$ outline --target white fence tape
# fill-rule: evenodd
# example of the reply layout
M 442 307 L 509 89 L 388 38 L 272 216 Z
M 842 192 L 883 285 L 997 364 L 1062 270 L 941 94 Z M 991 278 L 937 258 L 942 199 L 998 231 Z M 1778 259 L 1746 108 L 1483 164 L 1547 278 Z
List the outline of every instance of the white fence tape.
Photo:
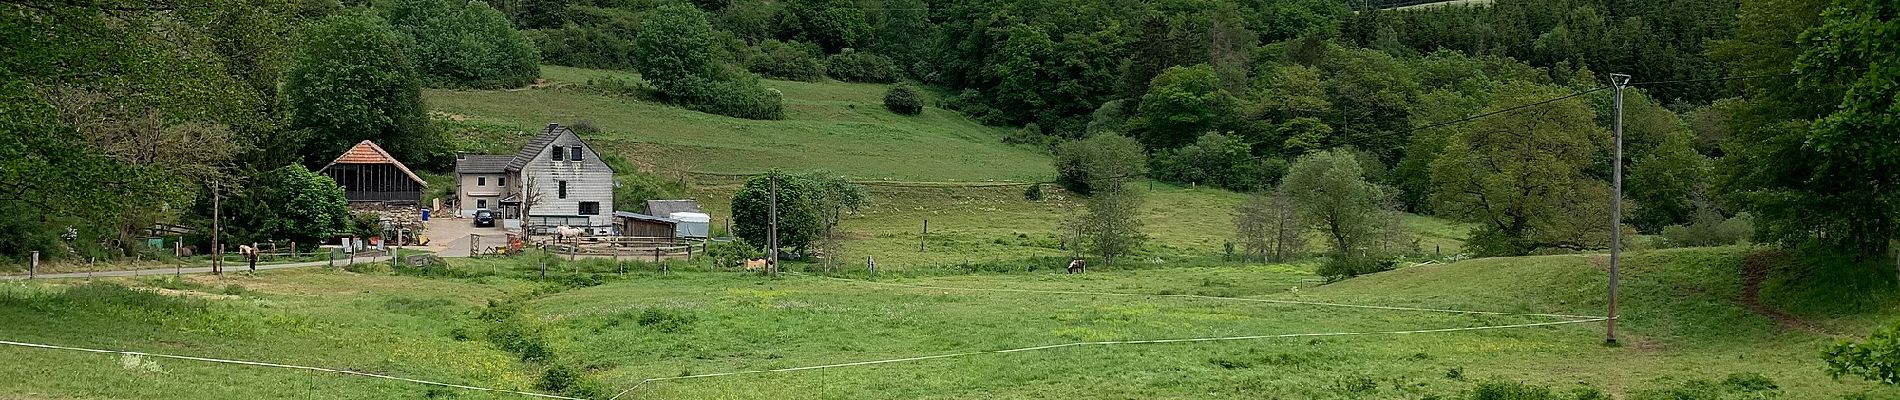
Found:
M 903 358 L 811 366 L 713 373 L 644 379 L 634 385 L 615 394 L 610 400 L 615 400 L 651 382 L 752 374 L 799 371 L 927 360 L 985 354 L 998 354 L 1095 345 L 1157 344 L 1306 337 L 1396 335 L 1522 328 L 1607 321 L 1608 317 L 1539 313 L 1520 313 L 1334 303 L 1182 294 L 1154 294 L 1021 289 L 977 288 L 950 287 L 877 282 L 822 276 L 816 277 L 865 284 L 924 289 L 1049 294 L 1117 296 L 1144 296 L 1189 298 L 1367 309 L 1503 316 L 1519 316 L 1560 318 L 1560 321 L 1501 325 L 1392 331 L 1307 333 L 1139 340 L 1074 342 L 1012 349 L 966 352 Z
M 140 352 L 94 349 L 51 345 L 0 340 L 0 344 L 34 348 L 79 351 L 85 352 L 115 354 L 189 360 L 208 362 L 292 369 L 326 372 L 403 381 L 422 384 L 480 391 L 498 392 L 545 398 L 573 400 L 586 400 L 579 398 L 528 392 L 453 384 L 354 371 L 316 367 L 249 361 L 149 353 Z

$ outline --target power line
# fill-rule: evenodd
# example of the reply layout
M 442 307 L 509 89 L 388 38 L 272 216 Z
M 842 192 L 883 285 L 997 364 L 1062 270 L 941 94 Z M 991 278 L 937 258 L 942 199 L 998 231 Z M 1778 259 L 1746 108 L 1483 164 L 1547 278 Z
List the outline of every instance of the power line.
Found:
M 1711 78 L 1692 79 L 1657 81 L 1639 82 L 1626 84 L 1630 86 L 1660 84 L 1686 83 L 1707 82 L 1749 79 L 1797 76 L 1805 74 L 1800 72 L 1793 72 L 1791 73 L 1754 75 Z
M 1418 127 L 1407 130 L 1408 133 L 1423 130 L 1458 124 L 1481 118 L 1510 112 L 1563 100 L 1576 97 L 1610 88 L 1609 86 L 1601 86 L 1592 89 L 1574 93 L 1559 97 L 1511 107 L 1471 116 L 1455 120 Z

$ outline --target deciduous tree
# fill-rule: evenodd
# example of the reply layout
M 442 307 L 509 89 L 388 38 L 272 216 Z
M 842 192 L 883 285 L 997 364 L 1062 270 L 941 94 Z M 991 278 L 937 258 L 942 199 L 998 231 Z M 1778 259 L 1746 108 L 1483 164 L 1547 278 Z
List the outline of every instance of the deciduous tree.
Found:
M 1444 152 L 1432 164 L 1433 208 L 1446 216 L 1477 224 L 1470 248 L 1483 255 L 1522 255 L 1538 248 L 1555 247 L 1579 249 L 1600 247 L 1607 243 L 1608 230 L 1603 220 L 1608 208 L 1607 184 L 1586 173 L 1608 142 L 1608 133 L 1595 125 L 1593 114 L 1582 102 L 1573 99 L 1544 104 L 1533 110 L 1502 114 L 1474 121 L 1451 136 Z M 1506 85 L 1489 109 L 1499 109 L 1562 96 L 1561 90 L 1516 81 Z

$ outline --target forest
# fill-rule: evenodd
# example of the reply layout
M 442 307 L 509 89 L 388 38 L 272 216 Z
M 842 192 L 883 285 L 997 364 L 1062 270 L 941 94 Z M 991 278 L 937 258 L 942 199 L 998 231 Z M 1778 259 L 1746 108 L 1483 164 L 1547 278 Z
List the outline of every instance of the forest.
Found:
M 769 120 L 783 117 L 783 102 L 760 79 L 903 83 L 940 94 L 939 106 L 1012 131 L 1004 140 L 1064 157 L 1093 145 L 1138 148 L 1151 179 L 1272 196 L 1292 186 L 1324 191 L 1345 184 L 1365 197 L 1360 207 L 1440 216 L 1476 224 L 1471 247 L 1482 256 L 1605 248 L 1610 227 L 1596 222 L 1610 203 L 1612 103 L 1607 74 L 1633 75 L 1625 96 L 1626 230 L 1695 242 L 1734 243 L 1736 226 L 1748 225 L 1752 240 L 1877 262 L 1890 255 L 1900 221 L 1900 33 L 1899 4 L 1848 0 L 1501 0 L 1489 5 L 1390 10 L 1356 0 L 860 0 L 484 0 L 350 0 L 29 0 L 0 6 L 0 34 L 8 38 L 0 86 L 0 256 L 54 248 L 53 256 L 122 257 L 138 250 L 133 237 L 156 221 L 209 226 L 211 197 L 229 202 L 223 217 L 249 228 L 230 235 L 312 241 L 356 226 L 334 198 L 296 199 L 322 164 L 353 142 L 371 138 L 421 170 L 446 171 L 458 149 L 418 95 L 421 88 L 514 89 L 536 81 L 540 64 L 636 71 L 643 81 L 615 83 L 626 95 L 729 117 Z M 289 211 L 291 201 L 322 205 Z

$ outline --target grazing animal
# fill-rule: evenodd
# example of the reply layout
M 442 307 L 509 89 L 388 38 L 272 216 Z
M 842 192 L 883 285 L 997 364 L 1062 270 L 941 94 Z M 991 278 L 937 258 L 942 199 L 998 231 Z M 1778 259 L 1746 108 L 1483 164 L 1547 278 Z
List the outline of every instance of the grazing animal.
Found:
M 749 271 L 756 270 L 760 270 L 765 268 L 768 260 L 760 259 L 749 259 L 744 262 L 744 269 Z
M 1067 266 L 1067 273 L 1072 274 L 1086 272 L 1085 261 L 1081 258 L 1077 257 Z
M 582 235 L 585 231 L 581 229 L 568 227 L 568 226 L 563 225 L 555 227 L 555 232 L 558 237 L 564 239 L 569 239 L 576 238 Z

